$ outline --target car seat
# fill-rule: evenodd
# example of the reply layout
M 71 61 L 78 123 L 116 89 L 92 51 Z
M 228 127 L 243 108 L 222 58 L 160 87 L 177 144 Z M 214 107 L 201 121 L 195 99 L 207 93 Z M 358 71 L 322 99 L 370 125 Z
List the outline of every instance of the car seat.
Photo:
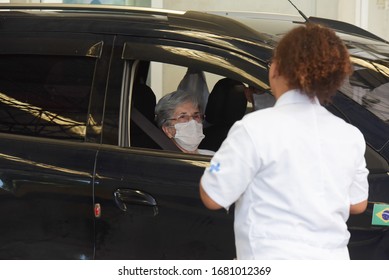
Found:
M 217 151 L 226 137 L 230 128 L 236 121 L 241 119 L 245 114 L 247 106 L 247 100 L 244 91 L 244 86 L 241 82 L 227 78 L 223 78 L 216 83 L 209 96 L 207 106 L 205 112 L 205 118 L 207 125 L 204 129 L 205 138 L 200 144 L 199 148 Z
M 154 119 L 155 115 L 154 112 L 156 104 L 156 97 L 154 93 L 150 87 L 145 84 L 140 83 L 136 83 L 133 87 L 133 92 L 132 96 L 133 106 L 135 108 L 149 121 L 154 124 Z M 139 147 L 155 149 L 160 149 L 159 145 L 154 141 L 152 140 L 150 136 L 145 133 L 135 122 L 131 120 L 130 131 L 130 136 L 131 146 L 135 147 Z

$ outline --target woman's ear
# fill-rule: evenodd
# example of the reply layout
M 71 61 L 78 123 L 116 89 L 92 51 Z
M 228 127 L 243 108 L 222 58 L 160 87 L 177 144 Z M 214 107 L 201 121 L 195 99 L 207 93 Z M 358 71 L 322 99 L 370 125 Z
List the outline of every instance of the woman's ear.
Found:
M 278 70 L 278 64 L 274 61 L 273 61 L 269 70 L 269 75 L 271 78 L 275 78 L 279 75 Z
M 175 129 L 173 127 L 167 126 L 162 126 L 162 129 L 164 133 L 169 137 L 167 138 L 173 138 L 175 135 Z

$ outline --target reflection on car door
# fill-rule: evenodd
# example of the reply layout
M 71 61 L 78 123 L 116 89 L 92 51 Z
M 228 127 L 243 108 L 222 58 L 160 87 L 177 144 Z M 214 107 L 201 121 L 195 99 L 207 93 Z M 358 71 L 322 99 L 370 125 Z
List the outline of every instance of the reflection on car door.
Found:
M 92 174 L 94 165 L 95 149 L 89 149 L 84 146 L 68 145 L 55 140 L 31 141 L 31 137 L 19 136 L 2 137 L 0 140 L 0 214 L 1 234 L 0 243 L 0 259 L 93 259 L 93 243 Z
M 235 255 L 233 228 L 233 217 L 224 211 L 211 212 L 201 204 L 198 192 L 199 181 L 208 160 L 202 156 L 192 157 L 183 153 L 148 151 L 140 149 L 116 148 L 107 147 L 99 151 L 96 169 L 95 201 L 101 205 L 101 218 L 96 221 L 96 259 L 233 259 Z

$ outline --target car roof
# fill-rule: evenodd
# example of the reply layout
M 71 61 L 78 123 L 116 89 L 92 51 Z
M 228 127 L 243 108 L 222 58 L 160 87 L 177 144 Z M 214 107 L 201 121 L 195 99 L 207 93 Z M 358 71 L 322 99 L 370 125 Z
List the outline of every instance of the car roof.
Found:
M 114 33 L 131 29 L 134 24 L 125 24 L 127 20 L 138 23 L 137 28 L 142 29 L 145 25 L 149 30 L 152 25 L 157 29 L 164 29 L 168 31 L 173 29 L 185 30 L 195 32 L 211 33 L 232 38 L 269 43 L 281 36 L 298 24 L 303 24 L 308 21 L 326 25 L 341 33 L 353 36 L 353 40 L 357 41 L 363 38 L 388 43 L 387 41 L 357 26 L 343 22 L 324 18 L 289 15 L 271 13 L 251 12 L 217 11 L 202 12 L 198 11 L 184 11 L 111 5 L 71 4 L 31 3 L 17 4 L 0 3 L 0 14 L 5 17 L 21 17 L 25 19 L 39 17 L 43 20 L 53 17 L 62 24 L 54 25 L 57 31 L 65 30 L 71 24 L 63 24 L 63 20 L 78 19 L 85 21 L 91 20 L 96 24 L 83 24 L 84 31 L 90 31 Z M 0 31 L 8 22 L 3 18 L 0 25 Z M 48 29 L 51 27 L 42 25 L 42 29 Z M 118 28 L 119 24 L 123 28 Z
M 270 13 L 250 12 L 216 11 L 201 12 L 197 11 L 181 11 L 135 7 L 107 5 L 59 4 L 28 4 L 0 4 L 0 32 L 54 32 L 58 33 L 65 32 L 115 34 L 159 38 L 166 38 L 216 46 L 242 53 L 265 62 L 269 60 L 272 54 L 272 50 L 283 35 L 291 29 L 306 22 L 307 20 L 329 26 L 337 31 L 339 36 L 344 40 L 352 55 L 375 60 L 383 59 L 389 55 L 388 43 L 384 40 L 373 34 L 356 26 L 334 20 L 311 17 Z
M 211 11 L 212 14 L 224 16 L 234 19 L 245 24 L 258 32 L 267 34 L 270 36 L 280 37 L 291 29 L 299 25 L 304 24 L 307 22 L 321 24 L 331 28 L 337 32 L 341 38 L 347 36 L 349 40 L 359 41 L 364 40 L 363 44 L 366 43 L 370 40 L 388 44 L 389 42 L 382 38 L 374 34 L 355 25 L 340 21 L 331 19 L 315 17 L 308 17 L 304 18 L 300 16 L 288 14 L 253 12 L 215 11 Z
M 59 33 L 64 32 L 91 33 L 113 35 L 126 35 L 155 38 L 164 38 L 172 40 L 178 40 L 214 46 L 239 52 L 256 59 L 268 60 L 272 49 L 269 45 L 267 36 L 262 34 L 238 21 L 225 17 L 197 11 L 179 11 L 160 9 L 105 5 L 34 4 L 0 4 L 0 32 L 10 32 L 14 33 L 21 32 L 54 32 Z
M 142 23 L 148 26 L 157 25 L 165 29 L 177 29 L 207 32 L 213 32 L 217 34 L 258 40 L 260 36 L 256 31 L 247 26 L 226 17 L 211 15 L 207 13 L 195 11 L 181 11 L 123 6 L 101 5 L 84 5 L 80 4 L 76 5 L 60 4 L 30 4 L 0 4 L 0 14 L 4 16 L 17 18 L 22 17 L 26 19 L 39 17 L 43 19 L 47 18 L 54 17 L 58 20 L 66 20 L 78 18 L 86 22 L 88 20 L 95 21 L 97 25 L 84 25 L 91 31 L 100 31 L 117 33 L 117 29 L 111 28 L 103 29 L 104 25 L 99 25 L 100 22 L 115 24 L 126 26 L 126 21 L 139 22 L 138 28 L 142 28 Z M 62 25 L 62 29 L 56 26 L 57 30 L 65 30 L 67 25 Z M 129 30 L 133 24 L 127 24 Z M 3 19 L 2 26 L 7 22 Z M 50 28 L 46 26 L 41 28 Z
M 333 29 L 344 42 L 353 56 L 376 61 L 379 60 L 386 60 L 389 55 L 389 43 L 385 40 L 370 32 L 351 24 L 339 21 L 329 19 L 314 17 L 305 18 L 301 16 L 293 15 L 269 13 L 251 12 L 212 11 L 210 13 L 227 17 L 237 20 L 257 31 L 261 34 L 261 38 L 265 40 L 268 45 L 274 48 L 277 43 L 283 35 L 293 28 L 305 23 L 307 21 L 324 25 Z

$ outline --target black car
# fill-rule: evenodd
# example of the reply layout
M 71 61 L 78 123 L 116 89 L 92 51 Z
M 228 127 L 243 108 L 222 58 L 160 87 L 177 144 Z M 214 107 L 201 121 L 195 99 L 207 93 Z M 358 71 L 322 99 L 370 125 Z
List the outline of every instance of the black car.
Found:
M 185 154 L 176 150 L 154 123 L 154 103 L 163 95 L 176 89 L 185 77 L 193 73 L 204 80 L 210 93 L 206 107 L 205 138 L 201 148 L 217 150 L 232 124 L 246 113 L 273 105 L 274 99 L 269 91 L 267 67 L 273 49 L 282 34 L 307 20 L 321 22 L 337 30 L 349 48 L 355 68 L 354 74 L 337 94 L 328 110 L 362 130 L 368 145 L 366 155 L 370 176 L 369 209 L 363 214 L 351 217 L 348 224 L 352 235 L 349 246 L 352 259 L 389 259 L 389 237 L 386 216 L 381 214 L 382 223 L 372 224 L 374 204 L 385 208 L 389 201 L 389 93 L 386 88 L 389 81 L 389 46 L 387 42 L 371 34 L 338 22 L 315 18 L 280 18 L 257 14 L 255 18 L 238 15 L 235 20 L 223 15 L 192 11 L 186 12 L 98 5 L 0 4 L 0 259 L 235 259 L 233 224 L 233 211 L 209 211 L 201 203 L 198 192 L 199 179 L 210 160 L 210 156 Z M 249 86 L 255 94 L 252 103 L 248 103 L 243 90 Z

